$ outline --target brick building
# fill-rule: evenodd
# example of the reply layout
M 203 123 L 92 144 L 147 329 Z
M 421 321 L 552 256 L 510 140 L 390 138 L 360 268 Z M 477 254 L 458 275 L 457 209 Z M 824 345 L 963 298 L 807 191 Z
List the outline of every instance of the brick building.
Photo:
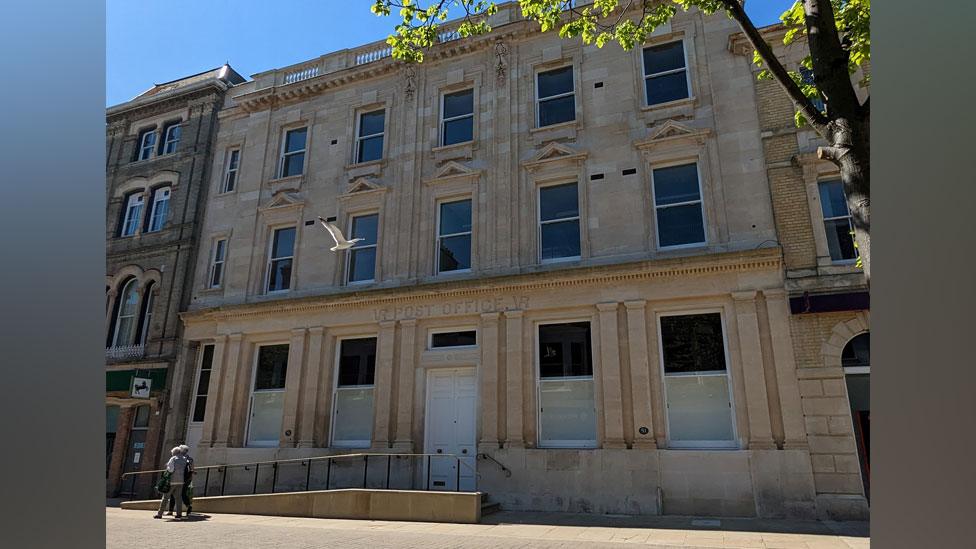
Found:
M 106 330 L 107 494 L 112 495 L 131 488 L 119 485 L 123 473 L 156 468 L 161 451 L 174 441 L 162 435 L 168 418 L 166 396 L 172 384 L 172 366 L 176 361 L 182 327 L 177 315 L 188 304 L 187 283 L 193 271 L 202 208 L 197 206 L 205 201 L 212 146 L 216 131 L 216 113 L 228 88 L 245 80 L 227 65 L 216 69 L 163 84 L 158 84 L 128 102 L 107 109 L 107 202 Z

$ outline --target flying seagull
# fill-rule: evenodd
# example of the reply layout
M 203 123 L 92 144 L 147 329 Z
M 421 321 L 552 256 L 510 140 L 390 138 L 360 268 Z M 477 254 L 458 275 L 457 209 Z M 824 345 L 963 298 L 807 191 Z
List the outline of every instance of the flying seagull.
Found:
M 327 229 L 332 237 L 336 241 L 336 246 L 330 248 L 330 251 L 336 251 L 348 249 L 354 246 L 358 242 L 364 240 L 363 238 L 355 238 L 351 240 L 347 240 L 342 233 L 338 226 L 333 223 L 328 221 L 321 217 L 318 217 L 319 222 Z

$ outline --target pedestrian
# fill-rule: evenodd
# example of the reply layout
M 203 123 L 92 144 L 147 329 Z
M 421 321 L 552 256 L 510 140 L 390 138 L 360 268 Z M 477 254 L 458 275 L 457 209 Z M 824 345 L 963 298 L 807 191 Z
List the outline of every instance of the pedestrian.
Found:
M 192 510 L 192 495 L 193 459 L 189 454 L 189 447 L 184 444 L 179 446 L 182 454 L 187 460 L 186 472 L 184 476 L 185 480 L 181 496 L 183 503 L 187 510 L 186 514 L 188 517 Z M 167 515 L 173 515 L 175 504 L 175 499 L 171 498 L 169 504 Z
M 182 519 L 182 492 L 186 478 L 187 461 L 180 447 L 174 447 L 171 451 L 171 457 L 166 466 L 166 470 L 170 475 L 169 489 L 163 493 L 158 512 L 153 518 L 161 518 L 167 503 L 167 497 L 171 501 L 176 497 L 176 519 Z

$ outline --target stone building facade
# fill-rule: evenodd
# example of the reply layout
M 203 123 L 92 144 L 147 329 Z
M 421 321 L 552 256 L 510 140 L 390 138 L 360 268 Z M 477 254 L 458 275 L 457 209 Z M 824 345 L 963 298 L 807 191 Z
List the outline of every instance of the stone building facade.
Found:
M 122 473 L 156 468 L 161 451 L 173 440 L 163 438 L 168 415 L 166 396 L 172 384 L 172 366 L 176 361 L 182 327 L 177 314 L 189 303 L 188 283 L 194 267 L 195 250 L 206 193 L 205 182 L 209 181 L 211 147 L 216 134 L 216 115 L 227 89 L 245 80 L 227 65 L 207 72 L 155 86 L 130 101 L 107 109 L 107 211 L 106 320 L 107 494 L 113 495 L 132 487 L 120 485 Z
M 200 464 L 242 463 L 362 452 L 435 455 L 432 461 L 397 461 L 398 486 L 481 490 L 506 509 L 616 513 L 783 517 L 814 517 L 821 511 L 811 452 L 813 442 L 797 369 L 797 320 L 791 315 L 786 240 L 780 237 L 756 90 L 748 60 L 729 47 L 737 28 L 727 17 L 680 12 L 640 49 L 594 48 L 540 33 L 507 5 L 496 15 L 491 36 L 455 41 L 449 31 L 418 66 L 394 62 L 382 41 L 257 75 L 228 94 L 220 112 L 204 219 L 177 368 L 191 384 L 173 394 L 172 407 L 191 418 L 185 431 Z M 319 482 L 323 473 L 299 460 L 296 479 L 275 467 L 276 486 Z M 319 216 L 359 241 L 336 253 Z M 368 469 L 357 474 L 364 484 L 376 481 Z

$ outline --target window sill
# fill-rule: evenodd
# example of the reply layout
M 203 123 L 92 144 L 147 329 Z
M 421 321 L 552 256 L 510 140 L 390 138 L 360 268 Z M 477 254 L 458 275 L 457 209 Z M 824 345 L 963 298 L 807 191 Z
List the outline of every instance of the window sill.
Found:
M 693 243 L 676 245 L 666 246 L 658 246 L 656 251 L 660 253 L 665 253 L 673 251 L 677 251 L 699 249 L 708 249 L 708 242 L 699 242 L 697 243 Z
M 352 163 L 343 167 L 347 171 L 358 170 L 375 169 L 384 167 L 386 163 L 386 157 L 378 159 L 362 162 Z
M 542 127 L 537 127 L 529 129 L 530 136 L 537 144 L 564 138 L 575 139 L 580 128 L 579 118 L 569 121 Z
M 647 124 L 650 125 L 659 120 L 681 118 L 693 118 L 694 114 L 694 109 L 698 102 L 695 96 L 682 99 L 651 105 L 645 105 L 640 108 L 641 114 Z
M 302 174 L 285 177 L 281 177 L 273 178 L 267 181 L 267 186 L 276 186 L 283 185 L 291 183 L 296 183 L 300 186 L 306 174 Z M 231 194 L 233 191 L 230 193 L 223 193 L 226 194 Z
M 477 146 L 475 140 L 471 140 L 465 142 L 435 147 L 431 149 L 431 155 L 437 163 L 453 159 L 469 159 L 473 158 L 473 153 Z

